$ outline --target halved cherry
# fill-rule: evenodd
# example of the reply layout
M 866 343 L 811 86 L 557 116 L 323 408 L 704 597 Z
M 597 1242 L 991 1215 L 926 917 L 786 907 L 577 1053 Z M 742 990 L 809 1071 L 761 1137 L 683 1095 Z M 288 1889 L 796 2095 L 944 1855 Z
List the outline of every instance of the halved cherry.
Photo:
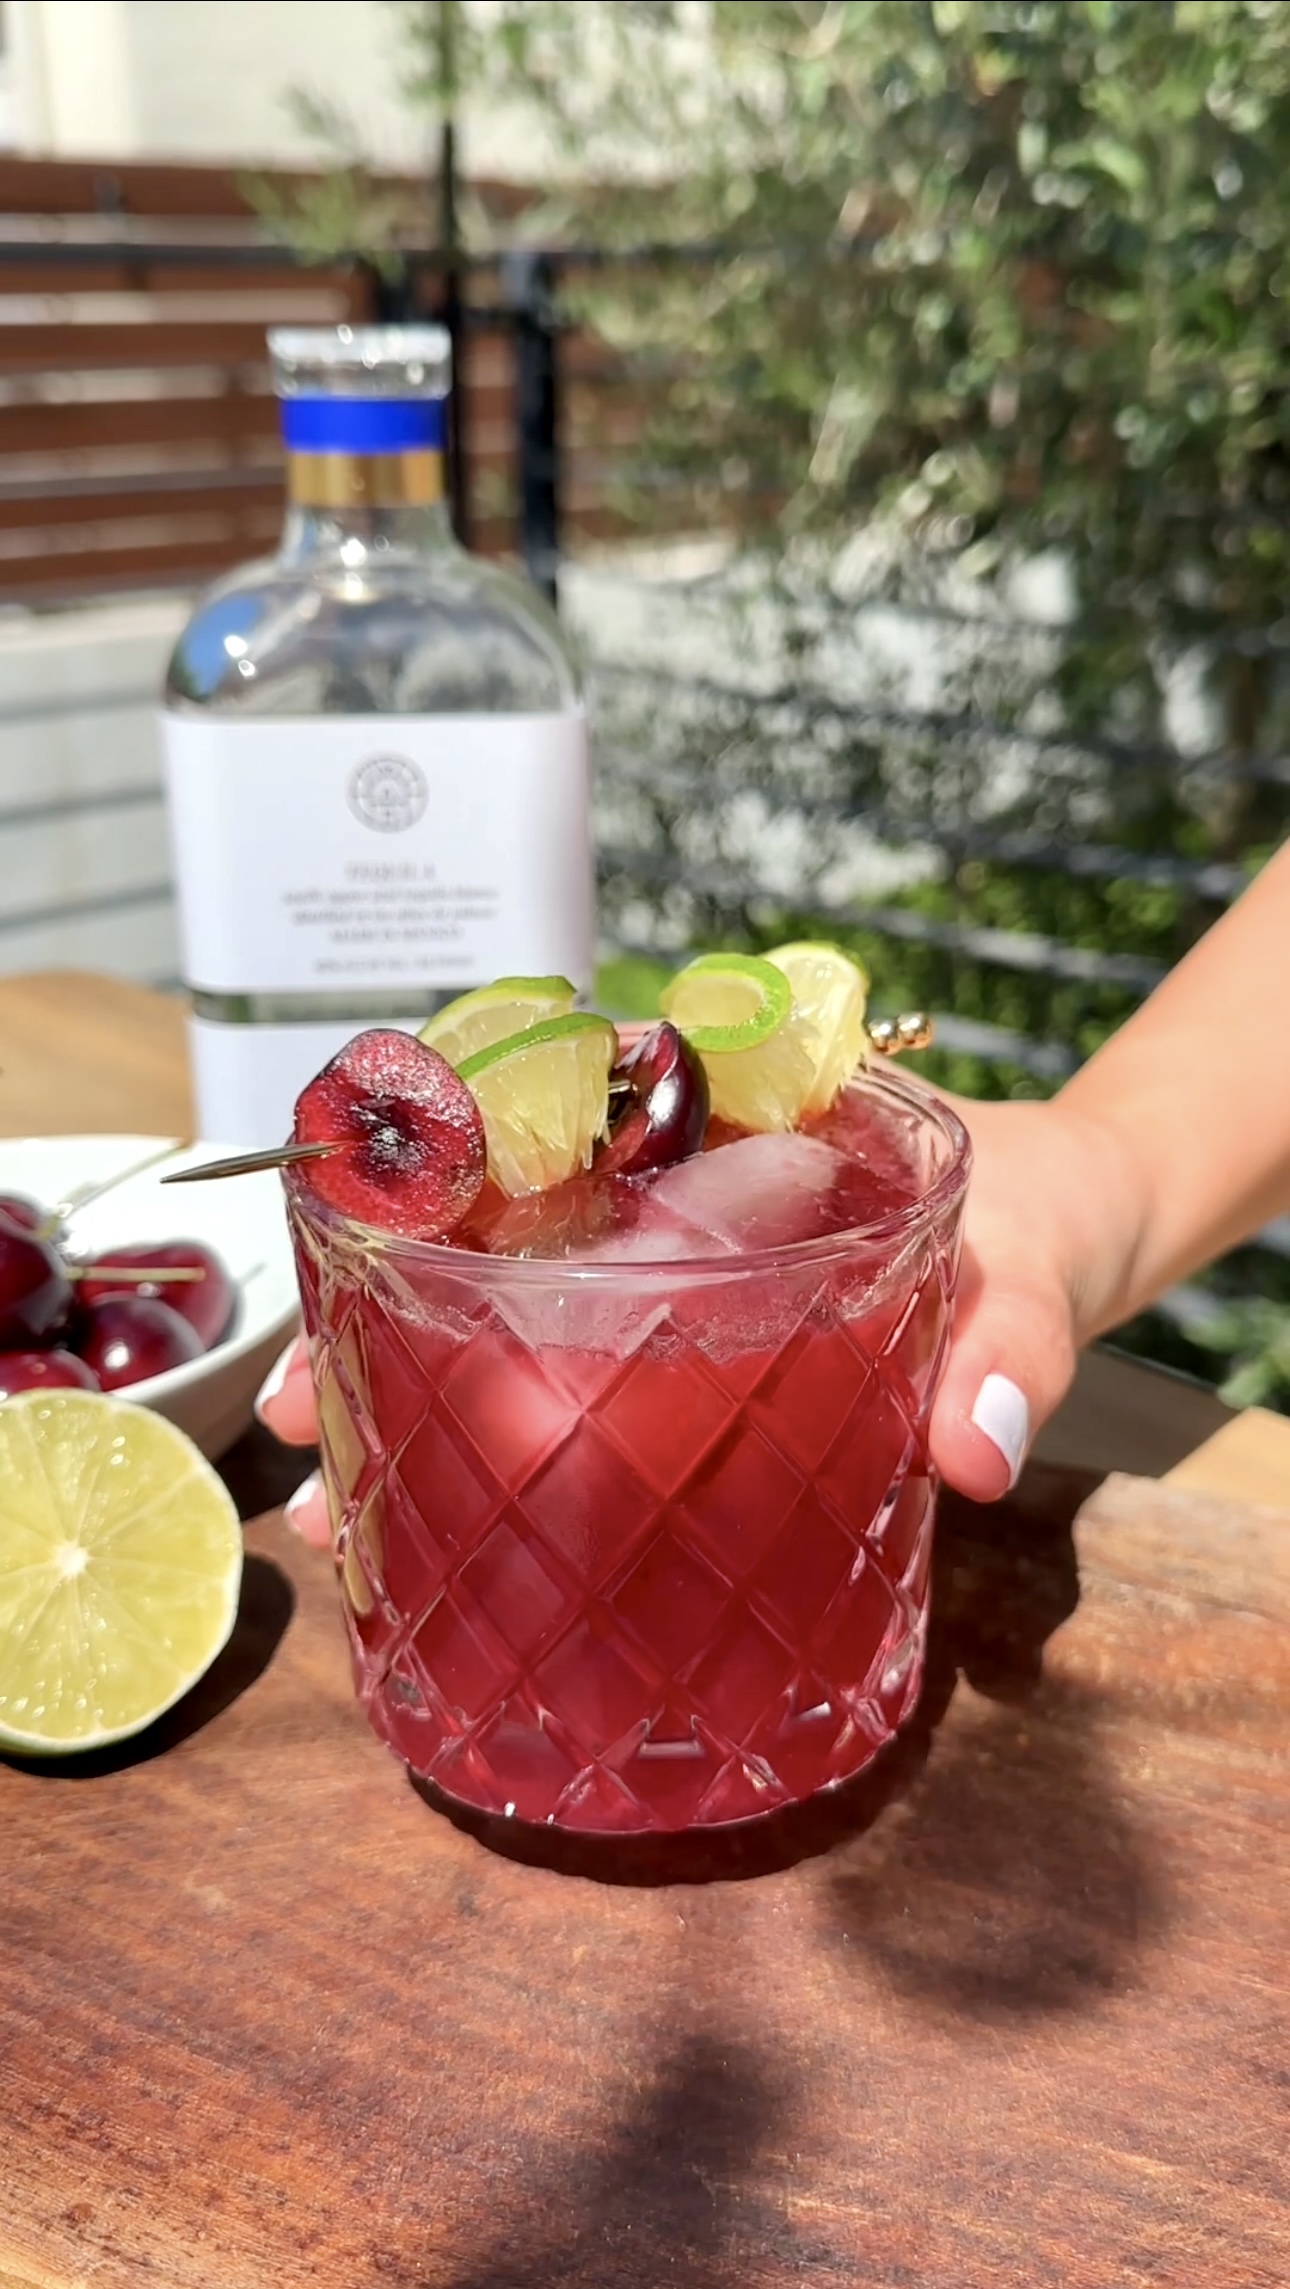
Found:
M 622 1096 L 617 1084 L 626 1084 L 626 1098 L 594 1163 L 598 1175 L 637 1175 L 670 1165 L 701 1150 L 710 1107 L 708 1085 L 702 1062 L 673 1025 L 664 1021 L 643 1032 L 621 1055 L 610 1076 L 611 1106 Z
M 451 1232 L 474 1202 L 485 1180 L 486 1150 L 483 1120 L 472 1092 L 443 1057 L 408 1033 L 376 1028 L 353 1038 L 304 1089 L 295 1105 L 294 1142 L 335 1144 L 339 1149 L 301 1165 L 301 1180 L 330 1205 L 374 1228 L 411 1238 L 438 1239 Z

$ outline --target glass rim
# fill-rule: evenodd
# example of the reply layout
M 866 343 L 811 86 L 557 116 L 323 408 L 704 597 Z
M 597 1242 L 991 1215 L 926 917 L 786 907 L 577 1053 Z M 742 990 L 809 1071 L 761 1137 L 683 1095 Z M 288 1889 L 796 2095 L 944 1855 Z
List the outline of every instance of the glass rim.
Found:
M 680 1281 L 715 1282 L 806 1267 L 888 1241 L 894 1245 L 929 1228 L 965 1192 L 974 1156 L 970 1135 L 958 1113 L 926 1083 L 908 1074 L 869 1065 L 855 1080 L 888 1091 L 940 1129 L 950 1145 L 950 1159 L 930 1186 L 904 1207 L 826 1235 L 716 1257 L 632 1258 L 546 1258 L 494 1255 L 454 1246 L 450 1241 L 418 1240 L 365 1225 L 310 1192 L 306 1164 L 290 1164 L 281 1171 L 290 1212 L 342 1239 L 358 1241 L 386 1261 L 408 1261 L 481 1284 L 546 1284 L 674 1286 Z

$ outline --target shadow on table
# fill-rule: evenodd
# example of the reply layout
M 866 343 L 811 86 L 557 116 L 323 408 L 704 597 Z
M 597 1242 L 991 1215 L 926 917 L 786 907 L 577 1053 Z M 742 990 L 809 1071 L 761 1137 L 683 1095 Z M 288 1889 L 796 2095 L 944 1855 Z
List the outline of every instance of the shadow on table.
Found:
M 554 2283 L 591 2289 L 652 2289 L 664 2269 L 689 2289 L 717 2289 L 731 2281 L 732 2238 L 757 2253 L 758 2278 L 780 2262 L 785 2280 L 821 2257 L 778 2207 L 757 2197 L 759 2158 L 783 2142 L 786 2093 L 773 2067 L 744 2043 L 693 2038 L 680 2044 L 639 2087 L 623 2116 L 594 2144 L 557 2159 L 528 2187 L 526 2212 L 498 2234 L 492 2249 L 448 2278 L 444 2289 L 551 2289 Z
M 853 1963 L 911 1999 L 983 2021 L 1007 2022 L 1083 2008 L 1132 1981 L 1134 1958 L 1167 1920 L 1168 1899 L 1105 1762 L 1100 1729 L 1104 1714 L 1088 1690 L 1042 1680 L 1043 1644 L 1077 1604 L 1078 1584 L 1070 1525 L 1098 1479 L 1092 1474 L 1038 1468 L 1028 1472 L 1015 1501 L 993 1517 L 950 1498 L 945 1506 L 936 1659 L 968 1680 L 978 1696 L 970 1717 L 946 1733 L 908 1797 L 878 1831 L 838 1857 L 824 1884 L 824 1930 Z
M 949 1494 L 943 1498 L 937 1528 L 930 1635 L 922 1694 L 916 1712 L 890 1747 L 864 1772 L 835 1790 L 741 1826 L 668 1837 L 612 1838 L 575 1836 L 471 1811 L 444 1798 L 432 1783 L 411 1782 L 425 1802 L 490 1848 L 512 1859 L 607 1883 L 642 1885 L 738 1880 L 783 1869 L 864 1835 L 887 1805 L 908 1795 L 924 1766 L 960 1675 L 992 1699 L 1026 1699 L 1040 1680 L 1044 1644 L 1079 1601 L 1072 1526 L 1078 1508 L 1099 1481 L 1089 1472 L 1030 1470 L 1012 1500 L 986 1510 Z
M 291 1620 L 295 1601 L 292 1587 L 280 1569 L 261 1556 L 248 1554 L 244 1562 L 238 1613 L 230 1639 L 205 1675 L 182 1700 L 142 1732 L 108 1747 L 49 1758 L 12 1755 L 0 1757 L 0 1762 L 48 1779 L 87 1780 L 118 1772 L 160 1756 L 203 1729 L 248 1690 L 268 1668 Z

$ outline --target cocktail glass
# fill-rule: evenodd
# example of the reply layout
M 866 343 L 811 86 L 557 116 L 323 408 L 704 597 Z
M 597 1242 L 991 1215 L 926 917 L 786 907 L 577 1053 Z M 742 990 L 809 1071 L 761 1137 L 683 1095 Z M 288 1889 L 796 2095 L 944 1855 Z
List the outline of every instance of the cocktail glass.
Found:
M 927 1419 L 946 1356 L 970 1145 L 956 1116 L 922 1087 L 888 1069 L 852 1084 L 853 1127 L 902 1156 L 908 1203 L 857 1229 L 747 1254 L 686 1261 L 520 1260 L 374 1234 L 320 1202 L 299 1169 L 286 1185 L 318 1398 L 322 1460 L 357 1691 L 374 1729 L 413 1772 L 474 1810 L 595 1834 L 673 1832 L 746 1821 L 845 1781 L 884 1747 L 917 1700 L 925 1641 L 935 1485 L 926 1447 Z

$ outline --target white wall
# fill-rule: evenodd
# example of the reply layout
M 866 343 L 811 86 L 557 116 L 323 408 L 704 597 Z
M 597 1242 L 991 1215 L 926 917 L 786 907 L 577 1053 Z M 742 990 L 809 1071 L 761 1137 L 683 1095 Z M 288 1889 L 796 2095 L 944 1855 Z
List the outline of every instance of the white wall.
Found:
M 0 624 L 0 974 L 59 966 L 93 968 L 144 980 L 173 979 L 179 964 L 161 788 L 156 712 L 166 659 L 189 608 L 181 599 L 128 601 L 46 616 L 15 615 Z
M 385 169 L 415 171 L 426 164 L 432 138 L 431 120 L 408 106 L 400 93 L 405 57 L 398 10 L 383 0 L 8 0 L 9 57 L 0 61 L 0 142 L 27 155 L 272 165 L 319 164 L 321 149 L 293 122 L 286 99 L 294 88 L 322 98 L 348 116 L 364 155 Z M 464 163 L 478 173 L 530 177 L 543 172 L 548 156 L 516 122 L 468 116 L 463 122 Z

